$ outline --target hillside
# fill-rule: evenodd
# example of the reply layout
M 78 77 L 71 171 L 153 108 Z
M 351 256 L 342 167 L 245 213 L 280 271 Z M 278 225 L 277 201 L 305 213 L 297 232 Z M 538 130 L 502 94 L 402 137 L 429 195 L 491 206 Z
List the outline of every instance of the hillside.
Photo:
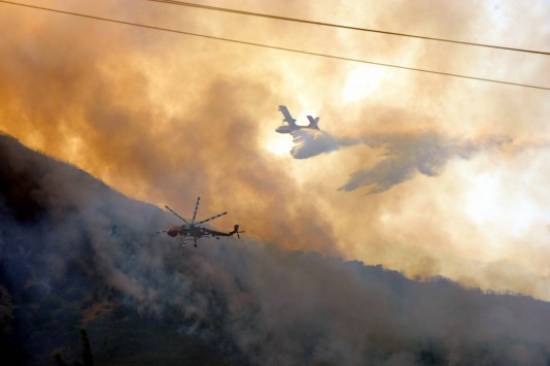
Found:
M 443 279 L 422 282 L 410 280 L 396 272 L 314 253 L 292 252 L 248 240 L 204 240 L 198 248 L 183 247 L 174 239 L 154 235 L 155 231 L 172 222 L 172 218 L 154 206 L 129 199 L 79 169 L 30 150 L 8 136 L 0 135 L 0 338 L 1 354 L 14 360 L 11 364 L 40 365 L 53 364 L 52 352 L 60 350 L 70 359 L 78 358 L 79 328 L 88 329 L 97 365 L 480 365 L 548 365 L 550 361 L 550 304 L 522 296 L 489 294 L 467 289 Z

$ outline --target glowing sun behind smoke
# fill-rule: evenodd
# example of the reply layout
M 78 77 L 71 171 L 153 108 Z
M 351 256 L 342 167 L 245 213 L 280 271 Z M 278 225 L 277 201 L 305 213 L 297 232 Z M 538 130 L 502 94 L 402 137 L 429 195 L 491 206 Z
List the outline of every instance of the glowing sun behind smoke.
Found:
M 283 156 L 288 155 L 293 145 L 292 137 L 289 135 L 276 134 L 274 133 L 267 138 L 264 144 L 264 148 L 269 152 L 274 155 L 279 156 Z
M 516 237 L 522 237 L 533 231 L 535 227 L 544 226 L 550 220 L 550 216 L 542 203 L 538 202 L 531 191 L 532 185 L 528 183 L 531 174 L 527 168 L 523 175 L 497 169 L 469 177 L 469 186 L 464 198 L 464 210 L 466 215 L 472 222 L 490 232 L 501 240 L 505 237 L 509 238 Z
M 370 67 L 364 67 L 364 66 L 355 69 L 348 73 L 344 86 L 341 93 L 342 100 L 346 102 L 356 102 L 376 91 L 379 87 L 384 76 L 385 72 L 382 68 Z

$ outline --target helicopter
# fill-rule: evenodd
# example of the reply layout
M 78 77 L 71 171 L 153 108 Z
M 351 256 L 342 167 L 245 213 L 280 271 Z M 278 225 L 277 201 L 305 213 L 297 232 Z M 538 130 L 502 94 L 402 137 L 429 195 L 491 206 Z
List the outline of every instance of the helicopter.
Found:
M 229 232 L 225 232 L 214 230 L 201 226 L 202 225 L 210 221 L 214 220 L 227 214 L 227 211 L 199 221 L 196 221 L 197 214 L 200 203 L 200 197 L 198 195 L 191 220 L 186 219 L 171 208 L 165 204 L 166 209 L 181 220 L 184 224 L 180 225 L 174 225 L 165 230 L 160 231 L 157 233 L 166 233 L 167 235 L 172 237 L 183 236 L 183 244 L 187 241 L 192 240 L 194 247 L 197 247 L 197 241 L 202 238 L 211 237 L 218 239 L 223 236 L 227 237 L 235 235 L 240 239 L 240 234 L 245 232 L 239 230 L 239 225 L 235 223 L 233 230 Z

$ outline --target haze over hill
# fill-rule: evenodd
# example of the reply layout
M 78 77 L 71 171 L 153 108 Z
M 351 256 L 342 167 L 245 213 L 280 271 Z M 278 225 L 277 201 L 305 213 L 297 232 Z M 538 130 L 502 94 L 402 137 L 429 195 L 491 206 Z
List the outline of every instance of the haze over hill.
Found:
M 0 141 L 0 316 L 3 345 L 11 342 L 10 353 L 21 364 L 47 364 L 52 351 L 64 347 L 65 352 L 75 344 L 80 326 L 88 329 L 98 365 L 138 364 L 280 365 L 547 365 L 550 360 L 550 336 L 546 329 L 550 318 L 550 304 L 522 296 L 489 294 L 467 289 L 443 279 L 420 282 L 409 280 L 397 272 L 309 252 L 293 252 L 249 240 L 203 240 L 197 248 L 179 246 L 177 240 L 158 236 L 153 233 L 173 220 L 169 215 L 153 206 L 128 199 L 79 169 L 29 150 L 10 137 L 2 134 Z
M 413 278 L 443 276 L 466 286 L 521 293 L 549 301 L 548 266 L 550 255 L 550 189 L 548 141 L 550 137 L 548 92 L 382 67 L 247 46 L 4 4 L 0 13 L 0 24 L 4 27 L 0 63 L 0 128 L 30 147 L 81 168 L 125 195 L 160 206 L 167 202 L 180 211 L 188 211 L 197 192 L 204 196 L 203 212 L 231 211 L 230 219 L 246 224 L 246 230 L 264 241 L 289 249 L 310 251 L 383 265 Z M 117 0 L 91 1 L 27 0 L 28 4 L 136 23 L 399 65 L 541 85 L 550 85 L 550 57 L 460 45 L 257 18 L 149 1 Z M 224 7 L 428 36 L 544 50 L 550 42 L 548 0 L 533 0 L 528 7 L 516 0 L 486 1 L 469 0 L 441 1 L 289 1 L 225 0 Z M 293 148 L 291 137 L 273 132 L 281 121 L 278 104 L 286 104 L 300 125 L 308 114 L 320 117 L 321 137 L 313 145 L 304 135 Z M 493 138 L 500 135 L 509 143 L 495 144 Z M 218 223 L 231 228 L 233 221 Z

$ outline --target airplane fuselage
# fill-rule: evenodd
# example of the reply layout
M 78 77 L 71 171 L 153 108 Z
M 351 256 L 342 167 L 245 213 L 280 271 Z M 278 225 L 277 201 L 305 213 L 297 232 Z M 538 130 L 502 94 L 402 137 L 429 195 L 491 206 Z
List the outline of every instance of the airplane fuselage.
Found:
M 286 125 L 282 125 L 276 129 L 276 132 L 281 133 L 289 133 L 298 129 L 297 127 Z

